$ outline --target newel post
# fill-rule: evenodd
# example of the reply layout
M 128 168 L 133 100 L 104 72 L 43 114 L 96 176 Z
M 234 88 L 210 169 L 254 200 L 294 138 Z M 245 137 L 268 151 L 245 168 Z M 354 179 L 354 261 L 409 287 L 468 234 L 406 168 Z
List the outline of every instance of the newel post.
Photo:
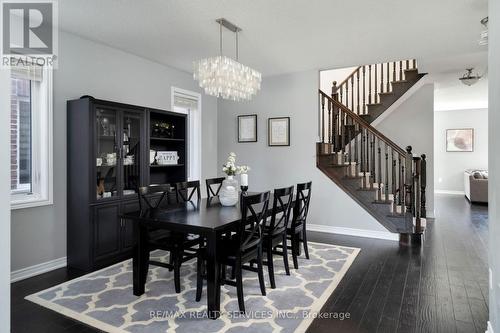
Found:
M 422 218 L 426 218 L 426 155 L 422 153 L 421 158 L 421 171 L 420 175 L 421 181 L 421 216 Z
M 413 174 L 413 158 L 412 149 L 411 145 L 406 147 L 405 170 L 405 197 L 406 211 L 414 213 L 413 207 L 414 209 L 413 196 L 413 185 L 414 181 Z

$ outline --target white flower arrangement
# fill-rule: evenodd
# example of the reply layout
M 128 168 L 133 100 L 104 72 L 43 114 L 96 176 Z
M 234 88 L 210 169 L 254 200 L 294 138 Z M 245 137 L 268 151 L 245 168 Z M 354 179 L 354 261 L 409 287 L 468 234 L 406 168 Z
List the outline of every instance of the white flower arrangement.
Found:
M 250 169 L 250 167 L 246 166 L 238 166 L 234 163 L 236 163 L 236 155 L 234 152 L 230 152 L 228 156 L 227 162 L 223 165 L 222 171 L 228 175 L 229 176 L 233 176 L 237 174 L 246 174 Z

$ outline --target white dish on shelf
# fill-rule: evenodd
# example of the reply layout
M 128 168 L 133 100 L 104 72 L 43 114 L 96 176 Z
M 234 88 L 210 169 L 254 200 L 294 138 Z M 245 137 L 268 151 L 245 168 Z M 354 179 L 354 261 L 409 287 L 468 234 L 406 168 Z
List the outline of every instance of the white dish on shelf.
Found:
M 123 195 L 131 195 L 136 193 L 135 190 L 123 190 Z

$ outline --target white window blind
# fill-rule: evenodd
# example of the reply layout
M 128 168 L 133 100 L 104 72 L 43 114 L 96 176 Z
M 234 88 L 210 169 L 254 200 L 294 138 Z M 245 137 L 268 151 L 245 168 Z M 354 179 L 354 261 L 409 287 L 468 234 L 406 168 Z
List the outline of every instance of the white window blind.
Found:
M 16 66 L 11 69 L 11 75 L 13 78 L 30 80 L 32 81 L 41 82 L 43 79 L 43 67 L 39 66 Z

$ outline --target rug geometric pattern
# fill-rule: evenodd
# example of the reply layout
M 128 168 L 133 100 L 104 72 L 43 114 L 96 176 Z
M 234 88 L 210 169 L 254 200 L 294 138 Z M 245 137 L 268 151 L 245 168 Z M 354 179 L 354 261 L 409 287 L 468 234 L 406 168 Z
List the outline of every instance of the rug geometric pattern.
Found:
M 338 284 L 359 252 L 356 248 L 309 242 L 310 260 L 300 257 L 298 270 L 294 269 L 290 257 L 291 275 L 286 275 L 281 257 L 275 256 L 274 260 L 275 268 L 276 289 L 270 289 L 266 266 L 264 267 L 267 297 L 261 295 L 256 272 L 244 271 L 243 285 L 245 298 L 246 314 L 239 313 L 235 287 L 229 286 L 221 286 L 221 317 L 216 320 L 206 318 L 206 286 L 205 284 L 201 302 L 195 302 L 196 278 L 196 259 L 183 264 L 181 268 L 181 293 L 175 294 L 173 279 L 173 273 L 162 267 L 150 266 L 145 294 L 140 297 L 134 296 L 132 290 L 132 261 L 128 260 L 28 296 L 26 299 L 81 322 L 107 332 L 155 333 L 160 332 L 225 332 L 232 333 L 261 332 L 304 332 Z M 168 253 L 160 251 L 156 251 L 151 254 L 152 259 L 168 262 Z

